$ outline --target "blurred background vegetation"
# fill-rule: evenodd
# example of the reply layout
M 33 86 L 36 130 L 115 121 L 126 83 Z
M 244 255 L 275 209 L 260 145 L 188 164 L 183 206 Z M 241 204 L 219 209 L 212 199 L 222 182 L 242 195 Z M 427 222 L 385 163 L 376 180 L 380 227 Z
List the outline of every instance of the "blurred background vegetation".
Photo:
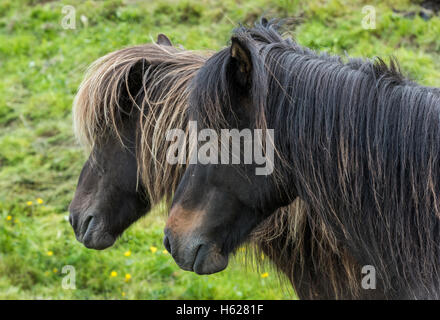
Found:
M 253 24 L 258 17 L 296 17 L 296 24 L 291 33 L 299 43 L 312 48 L 343 55 L 369 57 L 380 56 L 386 59 L 392 54 L 397 57 L 406 76 L 427 85 L 440 87 L 440 18 L 428 1 L 390 0 L 381 1 L 319 0 L 265 0 L 237 1 L 191 0 L 185 1 L 163 0 L 152 1 L 130 0 L 92 1 L 0 0 L 0 299 L 294 299 L 294 294 L 285 283 L 281 285 L 275 271 L 267 264 L 256 268 L 241 249 L 227 270 L 218 274 L 203 277 L 180 270 L 162 246 L 163 212 L 160 208 L 130 228 L 113 247 L 104 251 L 90 251 L 77 242 L 67 219 L 67 209 L 74 192 L 77 179 L 86 156 L 74 140 L 72 130 L 71 107 L 73 98 L 88 65 L 100 56 L 123 47 L 150 42 L 160 33 L 166 33 L 174 43 L 183 45 L 187 49 L 216 50 L 227 44 L 231 31 L 238 23 Z M 61 286 L 64 265 L 73 265 L 76 269 L 76 290 L 64 290 Z M 364 5 L 373 5 L 377 13 L 376 29 L 366 30 L 361 27 Z M 72 4 L 76 13 L 76 29 L 62 29 L 62 7 Z

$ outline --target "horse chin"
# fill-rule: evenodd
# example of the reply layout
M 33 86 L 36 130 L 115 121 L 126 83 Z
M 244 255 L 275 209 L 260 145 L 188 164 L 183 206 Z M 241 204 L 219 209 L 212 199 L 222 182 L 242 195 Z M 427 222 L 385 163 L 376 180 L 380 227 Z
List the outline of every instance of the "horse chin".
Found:
M 227 267 L 229 259 L 228 256 L 223 254 L 218 251 L 216 246 L 212 246 L 203 245 L 199 249 L 195 258 L 193 267 L 193 271 L 197 274 L 202 275 L 211 274 L 219 272 L 223 270 Z
M 87 230 L 81 240 L 81 241 L 86 248 L 98 250 L 102 250 L 107 248 L 111 246 L 116 242 L 116 238 L 108 232 L 103 230 L 99 225 L 95 224 L 93 220 L 90 224 Z
M 115 242 L 116 238 L 111 235 L 108 233 L 104 233 L 102 234 L 93 234 L 87 238 L 83 239 L 83 244 L 86 248 L 98 250 L 102 250 L 112 246 Z

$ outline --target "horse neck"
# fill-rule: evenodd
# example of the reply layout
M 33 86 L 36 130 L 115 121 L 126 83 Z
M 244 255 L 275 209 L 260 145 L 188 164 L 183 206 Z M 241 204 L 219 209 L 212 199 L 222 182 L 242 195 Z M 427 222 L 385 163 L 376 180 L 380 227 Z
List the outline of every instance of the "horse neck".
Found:
M 439 175 L 440 143 L 440 97 L 438 89 L 423 87 L 399 77 L 389 70 L 379 70 L 370 62 L 352 61 L 348 64 L 316 56 L 297 54 L 289 57 L 282 57 L 269 87 L 269 125 L 279 129 L 276 144 L 291 165 L 292 180 L 301 198 L 308 203 L 361 265 L 374 265 L 383 275 L 384 290 L 399 287 L 410 295 L 420 291 L 430 296 L 440 293 L 438 280 L 431 280 L 439 275 L 438 258 L 440 253 L 438 248 L 439 238 L 433 231 L 439 228 L 440 208 L 436 190 L 440 187 Z M 391 284 L 396 279 L 401 279 L 398 284 Z

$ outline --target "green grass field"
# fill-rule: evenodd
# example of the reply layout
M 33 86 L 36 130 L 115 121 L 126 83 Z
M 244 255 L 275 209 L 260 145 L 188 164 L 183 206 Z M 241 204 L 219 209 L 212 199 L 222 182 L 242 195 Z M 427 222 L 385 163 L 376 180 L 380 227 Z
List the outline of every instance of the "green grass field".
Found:
M 288 285 L 280 285 L 276 272 L 268 265 L 257 268 L 249 261 L 244 265 L 244 252 L 240 252 L 224 272 L 208 276 L 199 276 L 179 269 L 169 254 L 163 252 L 162 235 L 164 220 L 161 208 L 132 226 L 112 248 L 99 252 L 86 249 L 76 241 L 67 219 L 67 209 L 74 192 L 77 178 L 86 156 L 73 138 L 71 112 L 72 100 L 88 65 L 104 54 L 127 46 L 149 42 L 159 33 L 166 33 L 174 43 L 181 44 L 188 49 L 219 49 L 227 43 L 231 31 L 239 22 L 250 24 L 263 14 L 269 17 L 296 17 L 299 24 L 292 33 L 300 43 L 315 49 L 353 56 L 373 57 L 378 55 L 386 59 L 391 55 L 398 57 L 405 75 L 423 84 L 440 87 L 440 16 L 426 21 L 417 16 L 412 18 L 393 12 L 392 8 L 407 12 L 420 10 L 419 6 L 406 0 L 366 1 L 332 0 L 287 0 L 218 1 L 208 0 L 179 2 L 170 0 L 146 1 L 127 0 L 95 1 L 0 0 L 0 299 L 285 299 L 296 298 Z M 362 7 L 367 4 L 375 6 L 377 17 L 376 28 L 371 30 L 362 29 Z M 75 266 L 76 273 L 76 290 L 62 289 L 62 268 L 67 265 Z M 61 22 L 64 16 L 62 10 L 65 5 L 72 5 L 75 10 L 76 29 L 63 29 Z

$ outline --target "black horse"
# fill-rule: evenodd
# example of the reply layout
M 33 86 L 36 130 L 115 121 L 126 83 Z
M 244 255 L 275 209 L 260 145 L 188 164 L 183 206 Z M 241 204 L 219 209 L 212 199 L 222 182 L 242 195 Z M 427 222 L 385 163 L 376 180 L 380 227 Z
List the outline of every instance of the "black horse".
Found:
M 222 129 L 274 129 L 273 145 L 275 149 L 274 174 L 255 175 L 256 163 L 232 165 L 212 164 L 193 164 L 188 167 L 176 191 L 165 231 L 164 243 L 182 269 L 208 274 L 223 270 L 228 265 L 228 257 L 264 219 L 268 218 L 276 209 L 291 203 L 298 195 L 307 205 L 307 229 L 316 230 L 318 224 L 335 243 L 329 247 L 337 257 L 347 256 L 336 269 L 321 270 L 335 280 L 344 269 L 344 260 L 355 260 L 359 266 L 370 266 L 376 275 L 375 291 L 371 286 L 362 288 L 384 298 L 440 298 L 440 152 L 440 89 L 421 86 L 404 78 L 393 60 L 388 65 L 381 60 L 343 59 L 303 48 L 291 39 L 266 43 L 257 41 L 258 37 L 277 38 L 277 32 L 271 23 L 258 25 L 252 29 L 241 27 L 234 31 L 230 46 L 213 55 L 198 72 L 192 83 L 189 109 L 190 119 L 197 121 L 199 131 L 208 127 L 220 133 Z M 360 272 L 347 278 L 353 280 L 353 286 L 360 288 L 362 276 Z M 286 262 L 292 264 L 308 257 L 302 256 Z
M 75 98 L 73 113 L 75 132 L 79 140 L 91 154 L 81 172 L 74 198 L 70 205 L 70 222 L 79 241 L 89 248 L 104 249 L 112 245 L 125 229 L 144 215 L 156 204 L 164 198 L 169 200 L 183 172 L 183 168 L 176 166 L 165 166 L 167 142 L 164 134 L 169 128 L 184 127 L 187 104 L 187 89 L 189 81 L 206 60 L 203 56 L 190 51 L 179 50 L 171 46 L 169 39 L 163 35 L 159 35 L 157 44 L 146 44 L 115 51 L 99 59 L 92 65 Z

